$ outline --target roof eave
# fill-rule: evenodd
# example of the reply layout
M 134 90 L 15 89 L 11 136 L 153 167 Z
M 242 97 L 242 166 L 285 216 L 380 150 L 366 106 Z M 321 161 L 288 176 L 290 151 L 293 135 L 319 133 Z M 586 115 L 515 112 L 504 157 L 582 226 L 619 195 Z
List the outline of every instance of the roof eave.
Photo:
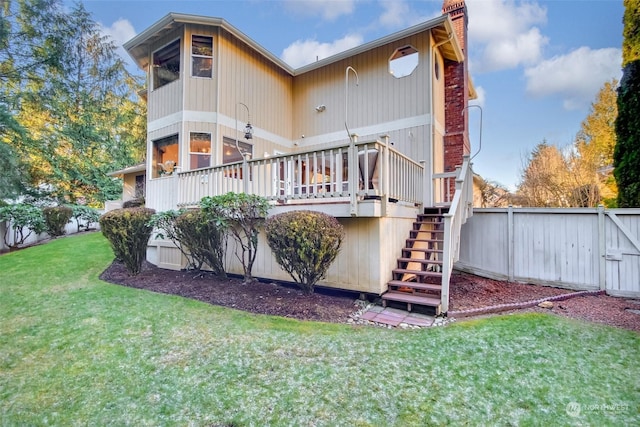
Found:
M 451 20 L 448 15 L 443 15 L 402 30 L 334 55 L 296 69 L 294 75 L 299 75 L 354 56 L 376 48 L 413 35 L 425 31 L 433 29 L 440 26 L 444 26 L 448 34 L 454 34 Z M 450 42 L 455 46 L 456 56 L 456 60 L 461 61 L 463 60 L 462 52 L 454 36 Z
M 175 25 L 191 24 L 215 26 L 221 28 L 230 33 L 246 44 L 279 67 L 290 74 L 294 72 L 293 68 L 267 50 L 245 34 L 222 18 L 176 13 L 171 12 L 167 15 L 145 30 L 127 42 L 122 45 L 142 70 L 148 66 L 146 54 L 144 58 L 135 54 L 135 48 L 139 47 L 149 42 L 165 29 L 170 29 Z

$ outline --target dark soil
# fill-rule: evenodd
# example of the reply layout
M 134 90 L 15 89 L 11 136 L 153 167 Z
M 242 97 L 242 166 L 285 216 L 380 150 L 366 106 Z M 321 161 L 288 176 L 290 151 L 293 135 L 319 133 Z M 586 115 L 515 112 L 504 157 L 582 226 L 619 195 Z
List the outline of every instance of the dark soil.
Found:
M 123 264 L 114 261 L 101 276 L 102 280 L 130 287 L 149 290 L 154 292 L 177 295 L 217 305 L 260 314 L 265 314 L 307 320 L 330 322 L 346 322 L 350 315 L 358 309 L 355 304 L 358 294 L 329 290 L 318 289 L 315 293 L 308 295 L 295 286 L 285 286 L 271 282 L 256 282 L 244 285 L 242 278 L 232 278 L 222 279 L 208 272 L 197 273 L 192 271 L 176 271 L 161 269 L 146 263 L 141 273 L 134 277 L 129 275 Z
M 317 287 L 315 294 L 308 295 L 292 284 L 279 284 L 271 282 L 255 282 L 251 284 L 244 284 L 241 278 L 220 279 L 212 274 L 204 272 L 200 274 L 190 271 L 175 271 L 160 269 L 147 263 L 139 275 L 132 278 L 121 263 L 115 262 L 100 276 L 103 280 L 121 285 L 190 298 L 213 304 L 250 312 L 306 320 L 343 323 L 359 308 L 355 303 L 360 294 Z M 523 302 L 574 292 L 570 290 L 493 280 L 465 274 L 452 276 L 450 291 L 450 310 L 459 311 L 512 303 Z M 553 309 L 531 308 L 526 310 L 545 312 L 640 331 L 640 315 L 629 310 L 640 310 L 640 300 L 616 298 L 605 295 L 578 297 L 554 303 Z

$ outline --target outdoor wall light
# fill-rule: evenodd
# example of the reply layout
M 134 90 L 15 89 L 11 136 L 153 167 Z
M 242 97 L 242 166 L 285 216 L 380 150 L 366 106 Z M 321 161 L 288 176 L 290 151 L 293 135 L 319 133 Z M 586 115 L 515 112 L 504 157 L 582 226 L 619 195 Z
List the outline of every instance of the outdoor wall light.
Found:
M 245 128 L 245 139 L 249 140 L 252 139 L 253 129 L 250 123 L 247 123 L 246 127 Z
M 315 109 L 317 112 L 324 112 L 326 110 L 326 106 L 323 104 L 316 106 Z

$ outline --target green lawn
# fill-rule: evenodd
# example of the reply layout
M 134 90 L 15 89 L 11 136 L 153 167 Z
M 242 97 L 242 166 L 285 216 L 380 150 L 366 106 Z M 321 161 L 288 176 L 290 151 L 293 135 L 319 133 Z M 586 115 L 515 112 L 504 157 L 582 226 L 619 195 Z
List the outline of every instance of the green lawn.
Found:
M 196 425 L 386 426 L 431 425 L 636 425 L 640 424 L 640 336 L 636 333 L 537 314 L 505 316 L 458 323 L 442 328 L 405 331 L 297 321 L 243 313 L 190 300 L 121 287 L 101 282 L 97 277 L 113 258 L 110 249 L 100 233 L 66 238 L 0 257 L 0 425 Z

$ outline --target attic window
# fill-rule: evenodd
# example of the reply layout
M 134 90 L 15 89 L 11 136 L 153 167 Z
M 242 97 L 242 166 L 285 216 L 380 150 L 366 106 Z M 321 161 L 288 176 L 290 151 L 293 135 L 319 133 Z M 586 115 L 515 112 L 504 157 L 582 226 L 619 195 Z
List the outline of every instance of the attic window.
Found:
M 154 90 L 159 88 L 180 78 L 180 40 L 178 39 L 153 53 L 153 86 Z
M 395 50 L 389 61 L 389 72 L 396 78 L 402 78 L 411 75 L 418 65 L 419 61 L 419 53 L 413 46 L 406 46 Z

